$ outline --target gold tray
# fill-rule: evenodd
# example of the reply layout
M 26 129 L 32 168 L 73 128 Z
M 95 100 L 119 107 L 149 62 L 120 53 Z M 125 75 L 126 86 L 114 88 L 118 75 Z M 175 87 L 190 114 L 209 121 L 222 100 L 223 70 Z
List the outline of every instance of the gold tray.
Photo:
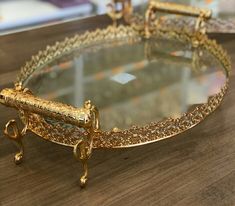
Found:
M 151 1 L 144 18 L 134 13 L 130 1 L 115 1 L 108 6 L 112 9 L 108 14 L 113 20 L 113 24 L 105 28 L 72 37 L 48 47 L 36 55 L 22 68 L 14 88 L 2 90 L 0 94 L 1 104 L 18 109 L 20 117 L 25 126 L 20 132 L 15 120 L 8 121 L 4 133 L 18 144 L 20 152 L 15 155 L 15 163 L 21 163 L 23 156 L 22 138 L 28 130 L 47 140 L 55 143 L 73 148 L 75 157 L 81 161 L 84 169 L 84 173 L 81 178 L 81 187 L 85 186 L 88 175 L 87 161 L 91 155 L 92 149 L 105 148 L 124 148 L 138 146 L 154 142 L 175 136 L 199 124 L 220 105 L 228 87 L 231 65 L 229 57 L 220 45 L 207 37 L 205 23 L 211 16 L 211 12 L 208 10 L 175 4 L 163 3 Z M 156 11 L 185 15 L 197 18 L 195 28 L 184 28 L 164 27 L 164 20 L 155 17 Z M 121 2 L 123 10 L 119 11 L 115 10 L 115 5 Z M 90 99 L 81 106 L 84 99 Z M 119 22 L 119 18 L 124 20 Z

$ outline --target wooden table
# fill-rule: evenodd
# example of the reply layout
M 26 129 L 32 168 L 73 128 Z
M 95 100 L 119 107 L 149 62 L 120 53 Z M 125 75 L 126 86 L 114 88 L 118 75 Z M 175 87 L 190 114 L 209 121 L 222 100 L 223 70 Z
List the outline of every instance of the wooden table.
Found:
M 4 138 L 1 129 L 0 142 L 0 206 L 15 205 L 19 206 L 56 205 L 81 205 L 85 206 L 100 205 L 110 205 L 115 206 L 126 205 L 144 206 L 148 205 L 177 206 L 235 206 L 235 109 L 234 105 L 235 99 L 235 77 L 233 70 L 230 89 L 221 107 L 204 122 L 190 131 L 171 139 L 142 147 L 123 150 L 103 150 L 95 151 L 90 161 L 90 181 L 86 189 L 81 190 L 79 186 L 80 164 L 73 158 L 71 150 L 48 142 L 43 141 L 30 133 L 24 140 L 26 151 L 24 163 L 17 167 L 13 162 L 13 156 L 16 151 L 15 147 L 8 139 Z M 109 24 L 110 20 L 104 16 L 65 23 L 4 36 L 0 37 L 0 89 L 11 85 L 21 66 L 30 56 L 46 46 L 73 34 Z M 228 35 L 214 34 L 213 36 L 227 48 L 235 65 L 235 34 Z M 0 129 L 9 119 L 16 118 L 16 112 L 1 106 L 0 111 L 1 116 Z

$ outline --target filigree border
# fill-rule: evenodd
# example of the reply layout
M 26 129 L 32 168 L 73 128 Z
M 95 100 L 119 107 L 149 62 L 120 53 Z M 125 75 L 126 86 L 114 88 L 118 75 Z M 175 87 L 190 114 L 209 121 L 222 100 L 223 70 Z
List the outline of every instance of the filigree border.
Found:
M 229 78 L 228 79 L 231 68 L 231 62 L 227 54 L 220 45 L 217 44 L 215 40 L 208 39 L 207 35 L 195 34 L 184 29 L 177 30 L 172 28 L 168 29 L 163 29 L 156 28 L 153 35 L 154 35 L 166 38 L 174 38 L 180 41 L 187 41 L 190 45 L 195 38 L 199 41 L 202 48 L 207 50 L 217 58 L 226 70 L 227 76 L 227 81 L 219 93 L 210 97 L 207 103 L 196 107 L 193 111 L 186 113 L 181 117 L 176 119 L 169 118 L 159 122 L 154 122 L 142 127 L 138 126 L 134 126 L 126 130 L 116 131 L 100 131 L 95 133 L 93 148 L 122 148 L 143 145 L 171 137 L 181 133 L 195 126 L 201 122 L 218 107 L 221 103 L 228 87 Z M 22 68 L 19 76 L 17 82 L 25 83 L 32 73 L 36 70 L 42 68 L 45 64 L 62 55 L 75 49 L 79 49 L 82 53 L 82 49 L 94 44 L 98 44 L 105 41 L 112 41 L 116 39 L 131 40 L 131 39 L 142 38 L 143 31 L 139 30 L 139 31 L 132 27 L 122 25 L 118 27 L 111 26 L 104 29 L 98 29 L 93 32 L 87 32 L 82 35 L 76 35 L 71 38 L 67 38 L 62 42 L 58 42 L 53 46 L 48 46 L 45 51 L 40 51 L 37 55 L 33 56 L 31 60 Z M 73 147 L 81 136 L 86 136 L 87 134 L 79 129 L 74 127 L 69 128 L 65 128 L 59 123 L 55 125 L 51 125 L 38 115 L 32 113 L 29 117 L 29 129 L 36 134 L 47 140 L 63 145 Z M 21 117 L 24 122 L 23 115 Z

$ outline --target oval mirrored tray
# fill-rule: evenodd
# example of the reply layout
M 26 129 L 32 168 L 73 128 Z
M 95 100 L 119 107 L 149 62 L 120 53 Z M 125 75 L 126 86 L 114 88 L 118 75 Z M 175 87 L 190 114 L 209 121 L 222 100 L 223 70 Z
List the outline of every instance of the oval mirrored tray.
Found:
M 196 8 L 164 3 L 150 3 L 144 20 L 140 19 L 139 23 L 133 20 L 137 16 L 133 16 L 130 1 L 124 1 L 123 9 L 120 13 L 115 10 L 109 14 L 114 21 L 112 25 L 106 28 L 74 36 L 47 48 L 36 55 L 22 68 L 14 88 L 1 91 L 1 103 L 19 110 L 20 116 L 25 126 L 21 132 L 14 119 L 8 122 L 4 133 L 18 144 L 20 151 L 15 157 L 15 162 L 20 163 L 23 156 L 22 138 L 28 130 L 47 140 L 62 145 L 72 147 L 76 158 L 82 161 L 84 172 L 81 178 L 81 187 L 87 182 L 88 170 L 87 161 L 91 155 L 92 149 L 101 148 L 125 148 L 147 144 L 175 136 L 199 124 L 220 105 L 227 89 L 231 64 L 228 55 L 214 40 L 210 40 L 205 33 L 205 20 L 211 15 L 209 11 Z M 164 23 L 154 19 L 153 15 L 157 10 L 198 17 L 194 31 L 183 28 L 165 28 Z M 126 22 L 117 26 L 117 19 L 123 17 Z
M 200 47 L 196 48 L 192 48 L 188 42 L 180 42 L 176 40 L 153 37 L 147 40 L 143 41 L 137 37 L 131 37 L 111 39 L 107 41 L 101 41 L 97 43 L 91 43 L 84 48 L 73 50 L 47 63 L 42 67 L 35 70 L 23 83 L 24 87 L 28 88 L 36 95 L 44 99 L 60 102 L 71 105 L 75 107 L 82 107 L 86 100 L 90 100 L 99 109 L 101 126 L 101 133 L 102 137 L 97 138 L 94 143 L 94 147 L 128 147 L 150 142 L 154 141 L 174 135 L 192 127 L 204 119 L 213 109 L 209 110 L 200 117 L 199 113 L 202 105 L 210 103 L 210 101 L 220 95 L 226 85 L 227 77 L 226 70 L 216 57 L 215 57 L 208 51 Z M 51 125 L 65 128 L 69 134 L 59 134 L 52 138 L 46 137 L 57 143 L 73 146 L 83 134 L 78 135 L 80 129 L 46 117 L 46 122 Z M 169 128 L 174 120 L 186 122 L 182 129 L 175 131 L 170 131 Z M 188 114 L 192 115 L 197 114 L 196 121 L 191 123 Z M 169 124 L 165 129 L 165 135 L 159 124 Z M 44 137 L 39 131 L 34 131 L 38 134 Z M 51 127 L 47 133 L 51 135 Z M 121 143 L 121 138 L 126 139 Z M 148 139 L 147 136 L 154 136 Z

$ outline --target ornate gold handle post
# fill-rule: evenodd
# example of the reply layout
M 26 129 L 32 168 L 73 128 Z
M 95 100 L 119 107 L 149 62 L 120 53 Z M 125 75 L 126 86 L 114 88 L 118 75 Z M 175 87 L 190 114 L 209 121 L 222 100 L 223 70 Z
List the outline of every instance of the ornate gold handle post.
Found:
M 88 135 L 82 139 L 78 141 L 76 145 L 75 144 L 73 152 L 75 157 L 75 158 L 81 161 L 84 172 L 80 179 L 80 185 L 82 188 L 85 187 L 88 179 L 88 161 L 91 156 L 92 152 L 93 146 L 94 133 L 99 131 L 100 127 L 99 118 L 99 114 L 98 110 L 94 105 L 93 107 L 90 101 L 86 101 L 84 105 L 84 108 L 88 109 L 93 112 L 93 117 L 91 123 L 91 124 L 87 131 L 88 133 Z
M 150 1 L 148 8 L 145 15 L 145 34 L 148 39 L 151 35 L 151 26 L 152 20 L 156 17 L 154 16 L 157 11 L 172 14 L 177 14 L 185 16 L 196 17 L 198 18 L 196 22 L 195 29 L 195 31 L 201 33 L 205 34 L 206 33 L 205 22 L 206 20 L 210 19 L 212 15 L 212 11 L 207 9 L 202 9 L 195 7 L 178 4 L 172 3 L 159 2 L 155 1 Z

